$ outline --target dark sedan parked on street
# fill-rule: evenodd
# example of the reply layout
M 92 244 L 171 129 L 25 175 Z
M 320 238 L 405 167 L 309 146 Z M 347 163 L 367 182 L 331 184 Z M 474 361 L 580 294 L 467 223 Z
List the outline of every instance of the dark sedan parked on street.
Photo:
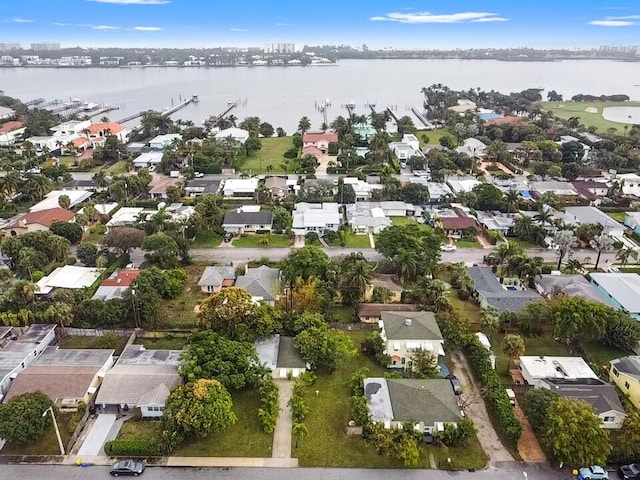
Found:
M 111 466 L 110 473 L 113 477 L 122 476 L 137 476 L 143 473 L 146 466 L 141 462 L 134 460 L 124 460 L 115 463 Z
M 631 464 L 627 465 L 623 465 L 619 467 L 619 472 L 621 479 L 626 480 L 640 480 L 640 464 Z

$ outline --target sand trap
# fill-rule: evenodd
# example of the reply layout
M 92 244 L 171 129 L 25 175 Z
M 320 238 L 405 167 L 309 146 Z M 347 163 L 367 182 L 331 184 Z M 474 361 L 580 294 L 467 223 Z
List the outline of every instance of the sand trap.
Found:
M 585 110 L 586 113 L 598 113 L 598 108 L 596 107 L 586 107 Z

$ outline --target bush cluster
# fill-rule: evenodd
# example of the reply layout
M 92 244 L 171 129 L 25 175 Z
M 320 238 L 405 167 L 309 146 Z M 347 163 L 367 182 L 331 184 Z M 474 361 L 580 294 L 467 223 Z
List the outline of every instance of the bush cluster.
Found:
M 111 457 L 149 457 L 162 455 L 162 447 L 157 443 L 150 440 L 114 440 L 105 443 L 104 448 L 106 454 Z
M 263 428 L 266 433 L 272 433 L 275 428 L 280 411 L 279 406 L 279 397 L 277 385 L 276 385 L 271 376 L 266 376 L 261 382 L 259 389 L 260 395 L 260 407 L 258 413 L 262 423 Z

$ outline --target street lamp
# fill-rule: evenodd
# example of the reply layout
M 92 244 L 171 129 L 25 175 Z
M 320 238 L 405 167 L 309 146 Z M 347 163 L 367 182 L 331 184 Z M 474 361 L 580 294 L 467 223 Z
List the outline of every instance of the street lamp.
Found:
M 523 471 L 524 480 L 528 480 L 528 473 L 525 471 Z
M 63 443 L 61 437 L 56 418 L 54 414 L 53 407 L 51 406 L 43 412 L 42 417 L 45 417 L 48 412 L 50 412 L 52 417 L 55 430 L 57 438 L 59 445 L 61 455 L 65 455 L 65 451 Z

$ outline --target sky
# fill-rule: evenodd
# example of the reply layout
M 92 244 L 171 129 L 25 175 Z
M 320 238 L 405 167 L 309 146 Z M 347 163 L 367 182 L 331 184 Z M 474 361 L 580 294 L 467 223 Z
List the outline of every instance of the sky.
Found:
M 0 40 L 26 43 L 47 41 L 60 42 L 63 47 L 81 46 L 168 47 L 261 46 L 266 43 L 287 42 L 302 45 L 332 44 L 367 45 L 371 48 L 394 48 L 549 47 L 586 48 L 604 45 L 640 45 L 640 0 L 518 0 L 504 1 L 312 0 L 0 0 Z

